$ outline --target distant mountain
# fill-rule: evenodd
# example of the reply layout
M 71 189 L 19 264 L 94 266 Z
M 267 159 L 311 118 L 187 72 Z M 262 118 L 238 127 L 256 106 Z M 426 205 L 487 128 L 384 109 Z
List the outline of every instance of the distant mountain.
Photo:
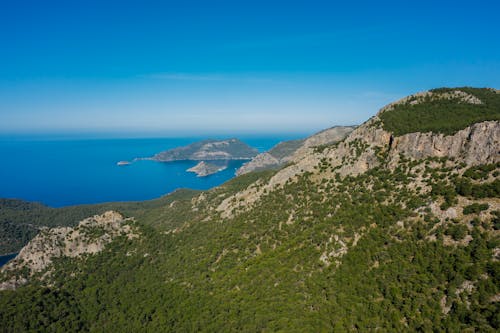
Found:
M 319 132 L 309 137 L 304 139 L 285 141 L 279 143 L 268 151 L 255 156 L 252 160 L 244 164 L 236 171 L 236 175 L 240 175 L 254 171 L 260 171 L 272 169 L 278 169 L 288 163 L 292 162 L 295 155 L 300 155 L 306 150 L 323 145 L 328 145 L 339 141 L 346 137 L 357 126 L 335 126 Z
M 168 150 L 158 153 L 149 159 L 161 162 L 166 162 L 184 160 L 209 161 L 212 160 L 243 160 L 252 158 L 258 154 L 258 150 L 237 139 L 234 138 L 226 140 L 215 140 L 209 139 L 193 143 L 189 145 Z

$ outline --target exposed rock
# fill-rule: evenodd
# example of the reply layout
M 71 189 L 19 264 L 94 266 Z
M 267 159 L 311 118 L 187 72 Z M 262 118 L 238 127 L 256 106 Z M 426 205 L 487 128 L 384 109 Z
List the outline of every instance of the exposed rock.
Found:
M 325 251 L 321 255 L 319 259 L 322 263 L 326 265 L 327 267 L 331 265 L 333 259 L 334 260 L 340 258 L 345 255 L 348 251 L 348 247 L 346 243 L 341 239 L 340 239 L 338 235 L 331 235 L 328 241 L 325 245 Z M 340 264 L 340 261 L 336 261 L 336 265 Z M 355 244 L 352 245 L 355 246 Z
M 474 124 L 458 132 L 454 135 L 446 136 L 442 134 L 426 133 L 411 133 L 399 137 L 395 137 L 393 141 L 391 156 L 391 163 L 397 163 L 398 159 L 396 155 L 400 153 L 407 157 L 418 159 L 429 157 L 444 157 L 455 158 L 466 163 L 468 165 L 475 165 L 495 162 L 499 158 L 500 146 L 500 122 L 496 121 L 488 121 Z
M 82 221 L 74 228 L 68 227 L 62 227 L 49 229 L 45 228 L 22 249 L 15 259 L 2 267 L 1 272 L 6 274 L 13 273 L 9 279 L 0 283 L 0 290 L 10 289 L 14 289 L 23 284 L 27 283 L 29 278 L 35 274 L 43 271 L 49 267 L 55 258 L 64 257 L 79 257 L 85 254 L 94 254 L 103 250 L 106 244 L 110 243 L 116 236 L 125 235 L 130 238 L 139 236 L 134 233 L 130 225 L 123 223 L 127 221 L 121 214 L 113 211 L 108 211 L 101 215 L 97 215 L 86 219 Z M 27 271 L 29 275 L 18 277 L 16 273 L 23 270 Z
M 304 154 L 308 148 L 312 148 L 323 145 L 327 145 L 332 144 L 338 142 L 342 140 L 357 127 L 355 126 L 335 126 L 319 132 L 305 139 L 304 142 L 294 154 L 299 157 Z
M 244 164 L 237 170 L 236 175 L 242 175 L 254 171 L 258 171 L 270 169 L 277 169 L 288 163 L 293 162 L 298 158 L 307 153 L 310 148 L 316 147 L 322 145 L 332 144 L 341 140 L 347 136 L 356 126 L 336 126 L 317 133 L 303 140 L 294 140 L 282 142 L 278 144 L 268 151 L 260 154 L 255 157 L 250 161 Z
M 465 292 L 465 293 L 469 294 L 474 290 L 475 286 L 473 282 L 468 280 L 466 280 L 455 290 L 455 294 L 458 296 L 463 293 Z
M 236 171 L 236 175 L 242 175 L 250 172 L 263 170 L 268 169 L 278 168 L 284 161 L 273 157 L 269 152 L 265 152 L 260 154 L 255 157 L 250 161 L 244 164 Z
M 232 216 L 236 209 L 246 209 L 259 200 L 263 193 L 270 191 L 275 187 L 282 186 L 288 181 L 305 172 L 313 172 L 322 160 L 327 160 L 330 167 L 335 168 L 337 173 L 343 176 L 361 174 L 381 164 L 379 153 L 384 152 L 387 156 L 385 162 L 390 170 L 397 166 L 401 156 L 412 159 L 420 159 L 432 157 L 443 157 L 454 158 L 458 163 L 462 162 L 470 166 L 496 162 L 500 161 L 500 121 L 487 121 L 474 124 L 452 135 L 447 136 L 430 132 L 426 133 L 411 133 L 396 137 L 381 127 L 379 116 L 375 116 L 357 128 L 335 147 L 319 152 L 310 149 L 296 153 L 293 159 L 293 164 L 280 170 L 265 185 L 256 187 L 252 185 L 245 190 L 225 199 L 217 208 L 223 218 L 227 218 Z M 379 113 L 388 110 L 386 106 Z
M 447 296 L 445 295 L 441 298 L 440 303 L 440 305 L 442 313 L 445 315 L 447 315 L 451 310 L 451 305 L 447 305 Z
M 456 219 L 458 216 L 456 208 L 452 207 L 449 208 L 443 211 L 440 207 L 436 202 L 432 202 L 429 206 L 433 215 L 439 217 L 441 221 L 442 220 L 449 219 Z
M 211 163 L 207 163 L 203 161 L 202 161 L 195 165 L 195 166 L 188 169 L 185 171 L 196 173 L 198 177 L 204 177 L 225 170 L 227 167 L 227 165 L 219 165 Z

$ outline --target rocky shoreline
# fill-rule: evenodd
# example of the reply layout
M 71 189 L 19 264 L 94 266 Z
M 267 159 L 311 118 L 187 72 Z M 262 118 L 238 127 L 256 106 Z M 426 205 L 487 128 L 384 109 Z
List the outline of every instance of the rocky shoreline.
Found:
M 195 173 L 198 177 L 203 177 L 211 175 L 227 169 L 227 164 L 225 165 L 219 165 L 202 161 L 196 165 L 186 170 L 187 172 L 191 172 Z

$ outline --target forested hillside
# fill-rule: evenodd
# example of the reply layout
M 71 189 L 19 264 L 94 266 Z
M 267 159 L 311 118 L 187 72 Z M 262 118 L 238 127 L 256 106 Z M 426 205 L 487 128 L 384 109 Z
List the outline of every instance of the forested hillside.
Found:
M 0 199 L 0 255 L 17 252 L 43 228 L 50 227 L 69 226 L 73 226 L 83 219 L 90 216 L 102 213 L 109 210 L 118 210 L 127 216 L 136 216 L 140 217 L 148 215 L 156 208 L 161 207 L 175 200 L 179 197 L 194 195 L 197 191 L 189 190 L 179 190 L 171 195 L 154 200 L 139 202 L 122 202 L 87 205 L 71 206 L 59 208 L 53 208 L 37 203 L 28 202 L 14 199 Z
M 404 99 L 402 102 L 389 106 L 380 116 L 384 124 L 385 129 L 397 135 L 401 135 L 414 132 L 426 132 L 430 131 L 449 135 L 455 133 L 459 130 L 478 122 L 490 120 L 500 120 L 500 95 L 497 90 L 484 88 L 483 89 L 463 87 L 465 88 L 445 88 L 435 89 L 421 94 L 417 94 Z
M 452 127 L 421 126 L 417 130 L 434 132 L 419 139 L 418 143 L 435 142 L 432 150 L 409 141 L 413 127 L 393 128 L 387 115 L 398 110 L 402 102 L 390 105 L 339 143 L 307 152 L 301 160 L 280 170 L 246 174 L 210 191 L 164 197 L 161 205 L 128 212 L 136 219 L 129 223 L 138 230 L 138 238 L 118 237 L 100 253 L 77 258 L 61 257 L 44 272 L 33 274 L 25 270 L 2 270 L 1 281 L 16 275 L 28 281 L 22 288 L 0 291 L 0 321 L 7 332 L 32 331 L 73 331 L 136 332 L 140 331 L 269 332 L 375 331 L 388 332 L 417 331 L 457 332 L 466 331 L 497 332 L 500 328 L 500 163 L 500 124 L 496 118 L 497 109 L 489 109 L 484 117 L 456 120 Z M 420 110 L 434 110 L 436 99 L 456 104 L 458 118 L 462 117 L 462 103 L 485 104 L 486 94 L 470 97 L 475 90 L 456 88 L 449 99 L 450 90 L 434 90 L 432 99 L 416 97 Z M 462 130 L 471 135 L 454 135 Z M 124 207 L 108 207 L 120 211 Z

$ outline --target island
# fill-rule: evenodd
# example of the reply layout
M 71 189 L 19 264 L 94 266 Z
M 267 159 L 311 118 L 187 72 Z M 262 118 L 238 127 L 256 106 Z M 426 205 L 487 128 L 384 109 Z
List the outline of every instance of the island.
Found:
M 193 143 L 186 146 L 179 147 L 158 153 L 151 157 L 147 158 L 139 158 L 163 162 L 177 161 L 186 160 L 203 161 L 226 160 L 249 160 L 259 154 L 258 150 L 235 138 L 232 139 L 220 140 L 209 139 Z
M 225 170 L 227 167 L 227 165 L 219 165 L 212 163 L 207 163 L 203 161 L 202 161 L 195 165 L 195 166 L 188 169 L 185 171 L 196 173 L 198 178 L 199 177 L 203 177 L 214 174 L 221 171 Z
M 260 154 L 258 150 L 235 138 L 223 140 L 208 139 L 192 143 L 192 144 L 171 149 L 160 152 L 150 157 L 140 157 L 134 158 L 131 162 L 124 160 L 117 162 L 117 166 L 125 166 L 137 161 L 146 160 L 150 160 L 160 162 L 189 161 L 201 161 L 197 165 L 185 171 L 196 173 L 200 177 L 207 176 L 221 171 L 227 169 L 227 162 L 231 160 L 238 160 L 249 161 Z M 211 160 L 214 163 L 206 163 Z

